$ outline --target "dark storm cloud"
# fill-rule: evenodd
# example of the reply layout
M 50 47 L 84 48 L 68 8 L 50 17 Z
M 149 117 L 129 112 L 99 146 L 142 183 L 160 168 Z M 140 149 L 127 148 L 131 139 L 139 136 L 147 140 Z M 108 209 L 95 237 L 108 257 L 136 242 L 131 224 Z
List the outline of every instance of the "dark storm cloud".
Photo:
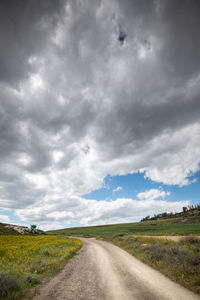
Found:
M 100 118 L 99 139 L 100 144 L 105 143 L 107 148 L 109 144 L 113 152 L 110 153 L 111 157 L 117 156 L 131 150 L 126 146 L 133 143 L 137 150 L 141 147 L 141 143 L 143 143 L 162 133 L 162 131 L 168 130 L 172 131 L 176 128 L 177 130 L 183 127 L 199 121 L 200 103 L 199 98 L 200 90 L 199 87 L 194 95 L 187 95 L 187 90 L 185 89 L 177 95 L 173 95 L 168 101 L 160 101 L 155 103 L 151 103 L 140 101 L 135 101 L 134 105 L 127 101 L 127 103 L 123 100 L 122 102 L 117 104 L 113 111 L 108 113 L 109 117 L 106 114 Z M 123 94 L 121 98 L 126 99 L 126 94 Z M 123 132 L 123 136 L 119 135 Z
M 200 60 L 198 59 L 200 50 L 200 39 L 198 34 L 200 27 L 200 19 L 199 15 L 200 9 L 200 1 L 191 1 L 187 0 L 181 1 L 175 1 L 172 0 L 168 1 L 160 1 L 163 6 L 161 15 L 160 17 L 163 23 L 163 34 L 165 34 L 163 41 L 163 47 L 165 50 L 160 52 L 160 59 L 170 63 L 166 67 L 170 75 L 174 77 L 187 78 L 192 75 L 199 73 L 200 64 Z
M 162 46 L 157 53 L 158 57 L 165 65 L 164 65 L 169 76 L 175 76 L 186 77 L 199 72 L 200 60 L 198 59 L 200 50 L 200 39 L 198 35 L 200 24 L 199 12 L 200 10 L 200 2 L 197 0 L 181 0 L 175 1 L 171 0 L 167 1 L 163 0 L 147 1 L 145 0 L 137 1 L 126 0 L 122 2 L 119 1 L 120 9 L 126 17 L 129 30 L 135 30 L 133 25 L 138 23 L 137 31 L 139 31 L 140 38 L 144 37 L 148 40 L 151 34 L 159 35 Z
M 2 207 L 25 208 L 18 213 L 26 220 L 34 211 L 38 221 L 48 215 L 49 220 L 53 220 L 52 211 L 67 211 L 73 221 L 74 211 L 83 211 L 83 215 L 78 215 L 85 223 L 90 222 L 91 209 L 85 210 L 88 205 L 80 196 L 100 187 L 106 174 L 124 174 L 137 171 L 145 172 L 146 176 L 156 181 L 168 184 L 189 184 L 188 176 L 199 169 L 200 133 L 199 117 L 200 113 L 200 57 L 200 20 L 199 16 L 200 2 L 196 0 L 161 1 L 157 0 L 91 1 L 69 1 L 32 0 L 16 1 L 0 1 L 0 161 L 0 199 Z M 95 220 L 100 220 L 103 214 L 111 218 L 119 217 L 120 199 L 115 210 L 115 203 L 111 203 L 108 214 L 95 200 L 91 206 L 96 212 Z M 69 207 L 73 202 L 76 208 Z M 63 214 L 63 218 L 69 215 Z
M 49 36 L 55 28 L 59 19 L 62 17 L 62 13 L 64 1 L 60 0 L 53 1 L 47 0 L 44 1 L 24 0 L 19 1 L 5 0 L 0 1 L 0 35 L 1 39 L 0 56 L 0 80 L 15 86 L 23 79 L 27 78 L 29 74 L 33 70 L 29 62 L 29 58 L 33 55 L 42 55 L 44 50 L 47 46 Z

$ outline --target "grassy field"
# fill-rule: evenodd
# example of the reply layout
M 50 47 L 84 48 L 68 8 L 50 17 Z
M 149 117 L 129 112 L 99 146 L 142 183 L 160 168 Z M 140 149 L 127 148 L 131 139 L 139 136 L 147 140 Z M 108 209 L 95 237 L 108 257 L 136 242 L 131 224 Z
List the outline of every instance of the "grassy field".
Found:
M 65 236 L 33 236 L 3 235 L 0 238 L 0 299 L 14 299 L 16 296 L 20 299 L 20 294 L 32 286 L 40 282 L 45 278 L 54 274 L 63 268 L 66 263 L 80 248 L 82 244 L 80 240 L 76 239 L 72 239 Z
M 105 236 L 112 236 L 119 233 L 133 235 L 150 235 L 154 236 L 159 235 L 157 236 L 164 235 L 200 235 L 200 216 L 196 217 L 189 217 L 185 222 L 182 218 L 172 219 L 167 219 L 152 221 L 124 224 L 111 225 L 101 226 L 81 227 L 77 228 L 70 228 L 46 232 L 49 234 L 63 234 L 81 236 L 89 236 L 87 237 L 98 236 L 102 237 Z
M 116 234 L 115 236 L 105 239 L 113 243 L 122 248 L 142 261 L 147 264 L 158 270 L 176 282 L 195 292 L 200 294 L 200 238 L 190 237 L 184 238 L 178 242 L 176 242 L 164 239 L 160 239 L 140 237 L 136 237 L 128 235 Z

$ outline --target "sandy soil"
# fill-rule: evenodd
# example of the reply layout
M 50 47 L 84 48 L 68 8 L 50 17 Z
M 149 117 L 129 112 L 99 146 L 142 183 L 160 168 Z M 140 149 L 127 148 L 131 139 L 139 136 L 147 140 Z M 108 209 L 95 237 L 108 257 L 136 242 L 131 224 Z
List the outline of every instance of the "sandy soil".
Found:
M 136 235 L 134 236 L 142 237 L 151 238 L 160 239 L 164 239 L 171 240 L 177 242 L 184 238 L 191 237 L 189 236 L 156 236 L 140 235 Z M 200 238 L 199 236 L 195 236 L 195 238 L 199 238 L 198 239 Z
M 149 238 L 161 239 L 165 239 L 175 241 L 177 242 L 186 237 L 187 236 L 156 236 L 140 235 L 136 235 L 134 236 Z
M 55 277 L 47 284 L 40 289 L 33 300 L 50 300 L 54 299 L 63 300 L 128 300 L 142 299 L 153 300 L 195 300 L 200 299 L 200 296 L 194 294 L 186 289 L 171 281 L 157 271 L 144 264 L 123 250 L 109 243 L 92 239 L 82 239 L 83 246 L 78 255 L 73 258 L 65 267 L 62 272 Z

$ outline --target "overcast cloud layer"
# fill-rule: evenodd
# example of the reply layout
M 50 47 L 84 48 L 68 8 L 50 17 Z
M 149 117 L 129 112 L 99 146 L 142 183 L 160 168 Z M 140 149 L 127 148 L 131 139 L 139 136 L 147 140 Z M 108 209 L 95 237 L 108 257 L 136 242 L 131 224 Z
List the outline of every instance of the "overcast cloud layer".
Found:
M 130 221 L 134 216 L 142 216 L 159 211 L 179 209 L 190 202 L 171 203 L 163 200 L 167 192 L 152 198 L 152 192 L 137 196 L 139 200 L 129 199 L 119 199 L 109 202 L 83 199 L 82 195 L 101 187 L 106 174 L 115 175 L 142 172 L 153 181 L 180 186 L 190 184 L 190 175 L 199 170 L 200 154 L 200 35 L 200 1 L 196 0 L 109 0 L 62 0 L 24 0 L 20 1 L 0 0 L 0 196 L 0 207 L 7 209 L 13 209 L 23 221 L 40 223 L 44 228 L 76 223 L 87 224 Z

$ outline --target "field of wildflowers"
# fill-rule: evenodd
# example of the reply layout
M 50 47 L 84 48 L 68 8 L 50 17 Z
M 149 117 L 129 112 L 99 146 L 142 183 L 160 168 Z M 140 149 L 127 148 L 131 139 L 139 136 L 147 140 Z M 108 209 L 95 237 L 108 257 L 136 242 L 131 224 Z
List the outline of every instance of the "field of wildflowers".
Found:
M 76 239 L 72 239 L 64 236 L 26 236 L 2 235 L 0 238 L 0 299 L 12 299 L 23 290 L 24 290 L 33 285 L 40 282 L 45 277 L 57 272 L 64 266 L 68 259 L 72 257 L 80 248 L 82 244 L 80 240 Z

